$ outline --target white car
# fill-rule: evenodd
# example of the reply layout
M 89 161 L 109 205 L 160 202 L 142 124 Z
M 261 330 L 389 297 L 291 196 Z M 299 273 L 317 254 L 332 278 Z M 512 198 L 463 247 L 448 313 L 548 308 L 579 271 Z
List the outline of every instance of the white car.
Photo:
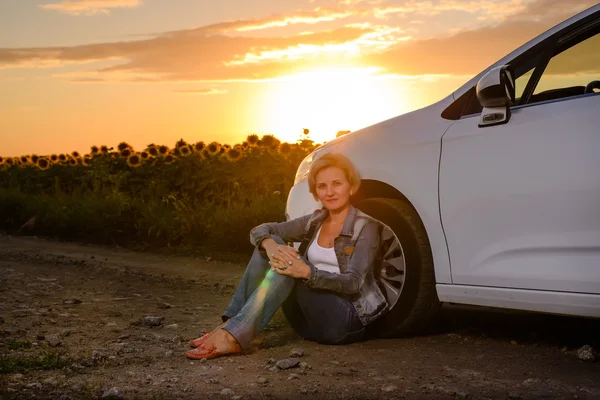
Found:
M 387 120 L 340 137 L 319 148 L 302 161 L 287 200 L 286 217 L 292 219 L 312 212 L 320 206 L 309 193 L 306 177 L 312 161 L 327 152 L 341 152 L 355 163 L 363 179 L 360 192 L 352 198 L 354 205 L 393 228 L 403 246 L 405 270 L 397 272 L 396 286 L 401 292 L 399 302 L 381 322 L 393 334 L 416 331 L 427 322 L 442 302 L 458 303 L 600 318 L 600 92 L 600 5 L 596 5 L 549 30 L 506 56 L 442 100 L 425 108 Z

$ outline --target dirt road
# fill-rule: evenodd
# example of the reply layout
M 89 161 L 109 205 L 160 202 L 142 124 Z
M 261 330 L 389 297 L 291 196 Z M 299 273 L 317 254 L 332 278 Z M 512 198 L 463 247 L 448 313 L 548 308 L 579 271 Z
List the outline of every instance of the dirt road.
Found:
M 202 362 L 191 362 L 184 357 L 188 340 L 216 324 L 243 271 L 244 265 L 187 257 L 175 257 L 28 238 L 0 236 L 0 398 L 12 399 L 147 398 L 160 399 L 193 398 L 245 399 L 260 398 L 332 398 L 355 399 L 429 398 L 516 399 L 545 398 L 600 399 L 600 362 L 580 361 L 576 351 L 585 344 L 600 351 L 600 321 L 545 315 L 445 305 L 432 332 L 420 337 L 368 341 L 348 346 L 326 346 L 304 341 L 295 335 L 279 313 L 248 354 Z M 294 368 L 281 369 L 274 364 L 288 357 L 293 349 L 301 349 L 304 354 Z M 147 316 L 165 317 L 153 320 Z

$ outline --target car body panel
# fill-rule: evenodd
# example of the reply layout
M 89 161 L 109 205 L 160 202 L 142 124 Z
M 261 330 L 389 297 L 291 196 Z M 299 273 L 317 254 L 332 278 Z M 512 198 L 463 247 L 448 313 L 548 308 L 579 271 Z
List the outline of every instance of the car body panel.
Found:
M 600 295 L 532 290 L 459 285 L 437 284 L 436 288 L 440 301 L 452 303 L 533 311 L 557 314 L 600 318 Z
M 600 294 L 600 155 L 600 132 L 595 120 L 600 107 L 600 94 L 525 106 L 513 110 L 509 124 L 479 128 L 477 116 L 460 119 L 444 134 L 440 173 L 440 208 L 452 263 L 453 282 L 458 284 Z

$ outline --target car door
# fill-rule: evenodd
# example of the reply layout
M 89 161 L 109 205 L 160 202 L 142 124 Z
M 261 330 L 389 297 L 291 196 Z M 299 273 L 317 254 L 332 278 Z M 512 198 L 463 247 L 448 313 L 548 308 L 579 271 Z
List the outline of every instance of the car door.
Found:
M 596 21 L 587 27 L 578 27 L 541 45 L 534 58 L 516 60 L 518 105 L 511 108 L 511 119 L 505 124 L 480 128 L 478 124 L 479 114 L 465 115 L 455 122 L 443 136 L 440 166 L 439 198 L 442 223 L 447 240 L 454 284 L 600 294 L 600 93 L 585 86 L 600 79 L 600 24 Z

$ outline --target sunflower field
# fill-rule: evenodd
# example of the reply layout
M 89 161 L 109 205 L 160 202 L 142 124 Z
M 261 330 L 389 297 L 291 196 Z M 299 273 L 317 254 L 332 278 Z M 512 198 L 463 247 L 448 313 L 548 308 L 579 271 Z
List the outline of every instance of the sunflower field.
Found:
M 173 146 L 150 144 L 140 152 L 123 141 L 116 147 L 92 146 L 88 154 L 70 153 L 0 158 L 0 230 L 12 233 L 28 234 L 103 244 L 115 244 L 138 249 L 168 246 L 201 246 L 217 250 L 242 252 L 250 249 L 249 230 L 263 221 L 283 221 L 286 197 L 293 183 L 295 171 L 303 158 L 317 147 L 311 140 L 301 139 L 296 143 L 282 143 L 272 135 L 249 135 L 243 143 L 232 146 L 227 144 L 198 142 L 193 144 L 180 140 Z

